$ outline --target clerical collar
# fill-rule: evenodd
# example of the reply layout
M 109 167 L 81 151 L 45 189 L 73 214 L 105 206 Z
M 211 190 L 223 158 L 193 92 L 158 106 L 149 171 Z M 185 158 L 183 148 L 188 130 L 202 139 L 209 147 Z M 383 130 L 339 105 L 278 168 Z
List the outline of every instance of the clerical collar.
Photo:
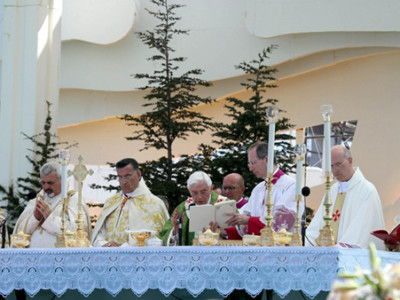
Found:
M 348 189 L 349 185 L 349 181 L 343 182 L 338 181 L 338 193 L 346 193 Z

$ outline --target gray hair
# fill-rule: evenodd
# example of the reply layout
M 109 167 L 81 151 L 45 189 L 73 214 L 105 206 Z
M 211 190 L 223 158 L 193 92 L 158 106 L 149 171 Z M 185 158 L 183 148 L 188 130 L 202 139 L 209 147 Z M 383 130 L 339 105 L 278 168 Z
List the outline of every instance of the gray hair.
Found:
M 42 166 L 40 170 L 40 174 L 41 176 L 44 175 L 46 176 L 53 172 L 57 172 L 56 173 L 57 178 L 61 179 L 62 175 L 61 173 L 62 173 L 61 165 L 59 163 L 55 162 L 48 162 Z
M 203 182 L 206 183 L 209 188 L 213 187 L 212 186 L 212 182 L 210 178 L 205 172 L 201 171 L 196 171 L 190 175 L 187 181 L 187 188 L 189 189 L 190 186 Z
M 345 158 L 347 159 L 352 157 L 351 151 L 350 150 L 347 146 L 343 145 L 336 145 L 331 148 L 331 149 L 338 148 L 336 149 L 341 149 L 343 152 Z
M 345 146 L 343 146 L 344 148 L 344 152 L 345 158 L 349 158 L 353 156 L 352 155 L 350 149 Z

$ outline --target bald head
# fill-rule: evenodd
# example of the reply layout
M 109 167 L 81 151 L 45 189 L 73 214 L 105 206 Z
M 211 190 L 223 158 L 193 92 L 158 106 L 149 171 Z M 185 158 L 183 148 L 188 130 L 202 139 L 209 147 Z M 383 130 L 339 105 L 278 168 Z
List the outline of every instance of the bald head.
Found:
M 347 181 L 351 179 L 354 173 L 352 162 L 352 158 L 350 150 L 345 147 L 341 145 L 337 145 L 331 148 L 331 164 L 332 172 L 335 178 L 339 181 L 343 182 Z
M 242 176 L 240 174 L 236 173 L 231 173 L 224 177 L 222 189 L 222 194 L 228 198 L 234 200 L 238 201 L 242 199 L 245 188 L 244 184 L 244 180 Z

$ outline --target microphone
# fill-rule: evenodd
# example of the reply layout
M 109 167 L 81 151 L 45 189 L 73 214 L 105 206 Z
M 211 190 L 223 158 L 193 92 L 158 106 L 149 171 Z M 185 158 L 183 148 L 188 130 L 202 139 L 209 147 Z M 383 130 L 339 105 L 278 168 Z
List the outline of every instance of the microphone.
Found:
M 309 196 L 311 192 L 310 188 L 308 186 L 304 186 L 301 191 L 302 196 L 303 194 L 304 200 L 304 211 L 303 215 L 301 219 L 301 226 L 302 242 L 303 246 L 305 245 L 306 229 L 305 224 L 306 226 L 306 200 L 305 198 Z
M 309 196 L 311 192 L 310 188 L 306 186 L 304 186 L 301 191 L 302 195 L 305 197 Z
M 36 190 L 30 189 L 32 190 L 28 190 L 30 191 L 26 194 L 25 199 L 30 200 L 35 199 L 38 193 L 39 192 L 34 191 Z

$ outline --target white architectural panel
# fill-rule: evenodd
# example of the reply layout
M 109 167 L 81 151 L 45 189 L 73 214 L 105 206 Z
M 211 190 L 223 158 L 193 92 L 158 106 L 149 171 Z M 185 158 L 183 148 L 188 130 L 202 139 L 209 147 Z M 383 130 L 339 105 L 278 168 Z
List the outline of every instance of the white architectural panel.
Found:
M 247 3 L 247 9 L 246 26 L 250 33 L 262 38 L 272 38 L 278 36 L 305 33 L 332 32 L 383 32 L 400 31 L 400 19 L 396 16 L 400 10 L 400 2 L 396 0 L 387 0 L 383 1 L 371 0 L 304 0 L 300 1 L 286 0 L 250 0 L 245 2 Z
M 98 44 L 109 44 L 117 42 L 124 38 L 132 29 L 136 18 L 137 8 L 137 1 L 133 0 L 69 0 L 63 2 L 62 40 L 81 40 L 87 42 Z

